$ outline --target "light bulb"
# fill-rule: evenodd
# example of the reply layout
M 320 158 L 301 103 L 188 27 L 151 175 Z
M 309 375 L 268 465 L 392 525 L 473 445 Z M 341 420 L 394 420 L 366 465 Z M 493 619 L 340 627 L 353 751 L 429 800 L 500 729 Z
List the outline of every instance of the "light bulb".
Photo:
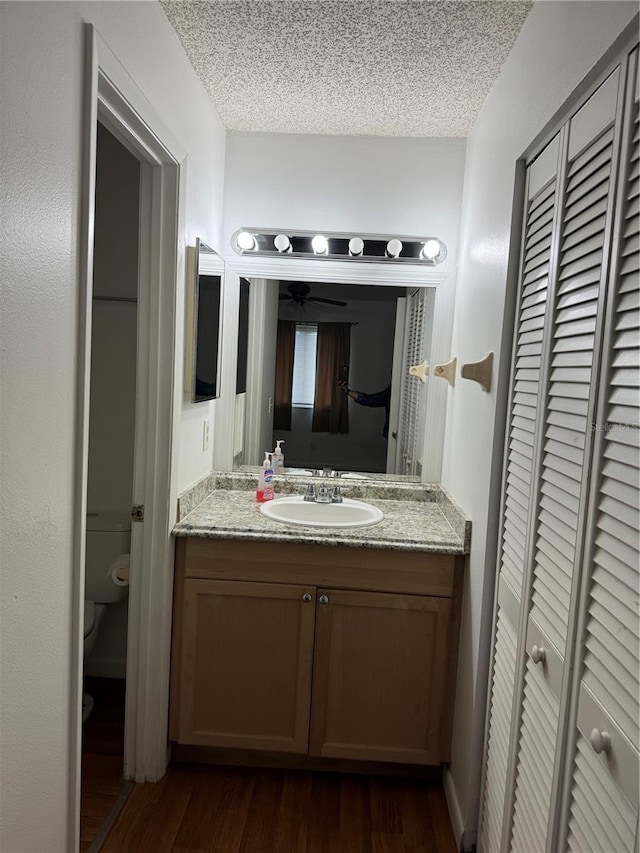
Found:
M 237 241 L 238 247 L 243 251 L 254 251 L 257 247 L 257 242 L 254 236 L 250 233 L 246 231 L 243 231 L 238 234 Z
M 328 240 L 324 235 L 318 234 L 313 237 L 312 242 L 312 248 L 315 254 L 328 254 Z
M 421 252 L 422 257 L 428 260 L 434 260 L 440 253 L 441 249 L 441 245 L 439 241 L 435 239 L 430 239 L 425 242 Z
M 283 253 L 291 252 L 292 248 L 289 238 L 283 234 L 278 234 L 274 239 L 274 245 L 278 252 Z
M 350 256 L 358 256 L 362 255 L 364 247 L 364 242 L 360 237 L 355 237 L 350 239 L 348 246 Z
M 402 250 L 403 246 L 402 242 L 398 238 L 394 238 L 389 240 L 386 247 L 386 251 L 389 257 L 397 258 L 400 254 Z

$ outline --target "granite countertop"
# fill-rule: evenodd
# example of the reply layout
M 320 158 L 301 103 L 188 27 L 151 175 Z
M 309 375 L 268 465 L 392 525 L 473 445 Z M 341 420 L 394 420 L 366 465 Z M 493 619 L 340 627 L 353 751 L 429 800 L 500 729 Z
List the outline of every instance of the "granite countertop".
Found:
M 419 551 L 455 554 L 469 553 L 470 521 L 438 486 L 402 490 L 371 486 L 365 490 L 360 484 L 352 489 L 343 488 L 344 497 L 359 498 L 380 508 L 384 514 L 383 521 L 368 527 L 351 529 L 315 528 L 288 525 L 270 520 L 261 514 L 255 498 L 255 486 L 252 481 L 219 475 L 216 487 L 178 521 L 173 530 L 174 536 L 288 542 Z M 280 490 L 276 481 L 276 496 L 291 493 L 290 485 L 280 481 Z

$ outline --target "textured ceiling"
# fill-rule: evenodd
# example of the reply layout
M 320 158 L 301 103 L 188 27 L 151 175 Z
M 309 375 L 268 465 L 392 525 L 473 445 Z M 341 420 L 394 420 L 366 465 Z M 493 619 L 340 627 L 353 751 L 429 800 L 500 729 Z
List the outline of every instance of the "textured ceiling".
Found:
M 401 0 L 182 0 L 160 0 L 188 55 L 228 130 L 398 136 L 466 136 L 482 104 L 510 50 L 533 3 L 516 0 L 456 2 L 405 2 Z

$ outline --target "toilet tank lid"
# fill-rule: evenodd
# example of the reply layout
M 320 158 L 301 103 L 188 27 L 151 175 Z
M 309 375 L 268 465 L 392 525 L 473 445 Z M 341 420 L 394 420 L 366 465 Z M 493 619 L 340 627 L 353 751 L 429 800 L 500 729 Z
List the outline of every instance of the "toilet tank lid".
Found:
M 88 511 L 86 518 L 86 530 L 91 531 L 116 532 L 129 531 L 131 527 L 131 518 L 129 514 L 125 512 L 105 511 Z

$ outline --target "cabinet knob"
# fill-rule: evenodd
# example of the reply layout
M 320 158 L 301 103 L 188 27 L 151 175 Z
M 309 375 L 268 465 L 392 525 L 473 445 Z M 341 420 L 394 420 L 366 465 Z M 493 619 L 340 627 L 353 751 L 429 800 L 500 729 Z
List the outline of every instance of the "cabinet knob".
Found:
M 597 754 L 604 752 L 608 753 L 611 749 L 611 736 L 606 731 L 602 731 L 596 728 L 591 731 L 590 740 L 591 744 L 594 750 Z
M 303 602 L 309 602 L 313 599 L 312 598 L 311 594 L 307 593 L 304 593 L 302 597 Z
M 537 664 L 545 662 L 546 656 L 546 652 L 544 648 L 533 645 L 531 652 L 531 657 L 533 661 Z
M 329 600 L 328 596 L 323 594 L 319 598 L 319 603 L 323 605 L 329 604 Z

